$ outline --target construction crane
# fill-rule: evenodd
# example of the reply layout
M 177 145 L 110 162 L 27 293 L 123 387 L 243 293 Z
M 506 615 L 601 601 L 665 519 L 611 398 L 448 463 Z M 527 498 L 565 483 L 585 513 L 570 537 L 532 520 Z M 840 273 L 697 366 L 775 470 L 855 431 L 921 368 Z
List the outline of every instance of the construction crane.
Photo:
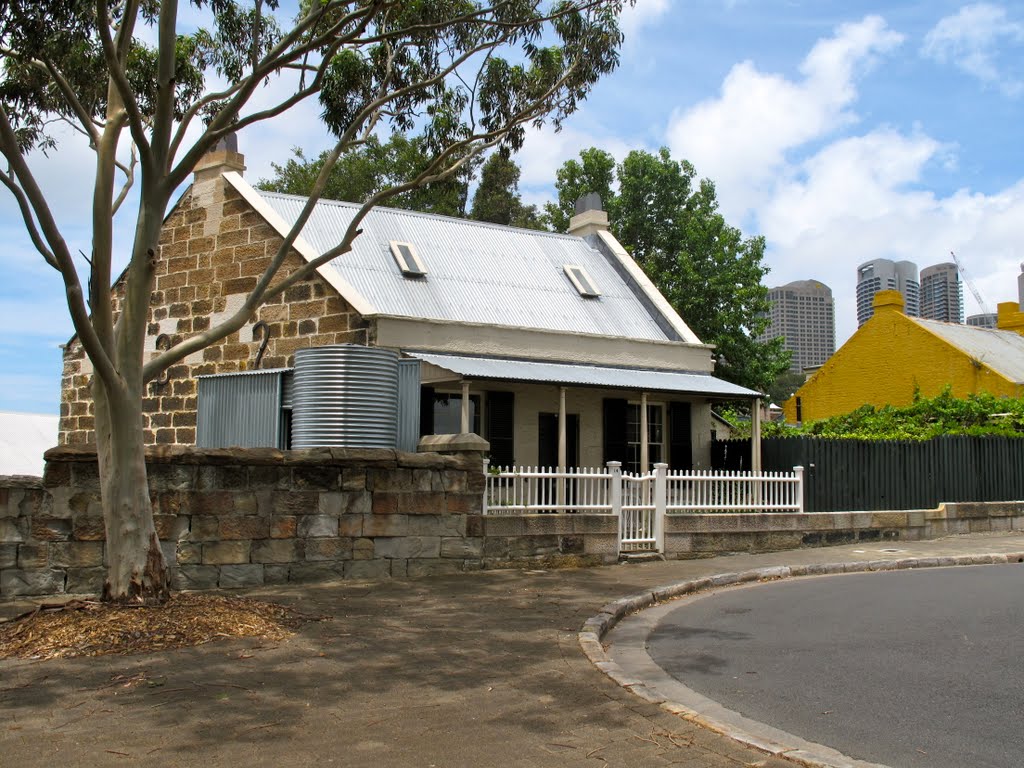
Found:
M 974 282 L 964 265 L 954 252 L 951 249 L 950 253 L 963 279 L 980 308 L 982 312 L 988 315 L 993 314 L 988 305 L 983 299 Z

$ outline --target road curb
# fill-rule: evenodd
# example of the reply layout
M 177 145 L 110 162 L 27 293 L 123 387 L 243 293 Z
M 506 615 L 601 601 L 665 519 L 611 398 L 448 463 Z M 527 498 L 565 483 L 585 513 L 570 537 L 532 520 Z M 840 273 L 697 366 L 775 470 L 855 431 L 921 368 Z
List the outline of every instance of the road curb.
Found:
M 813 744 L 768 726 L 758 734 L 758 724 L 722 707 L 717 707 L 713 716 L 680 702 L 669 700 L 644 681 L 633 677 L 609 656 L 602 642 L 607 633 L 626 616 L 674 599 L 725 586 L 811 576 L 942 567 L 1015 563 L 1024 563 L 1024 551 L 1013 553 L 988 553 L 969 555 L 844 562 L 767 567 L 719 574 L 681 581 L 624 597 L 603 606 L 598 613 L 586 620 L 578 634 L 579 645 L 591 663 L 615 682 L 645 700 L 660 706 L 663 710 L 745 745 L 809 768 L 889 768 L 883 765 L 856 760 L 823 745 Z

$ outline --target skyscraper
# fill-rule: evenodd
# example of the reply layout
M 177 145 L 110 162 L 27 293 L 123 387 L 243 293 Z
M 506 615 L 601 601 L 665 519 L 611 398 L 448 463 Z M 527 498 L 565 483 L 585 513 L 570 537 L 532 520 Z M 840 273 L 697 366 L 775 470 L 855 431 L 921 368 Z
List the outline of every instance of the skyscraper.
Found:
M 920 316 L 920 286 L 917 265 L 909 261 L 894 262 L 887 259 L 876 259 L 862 264 L 857 268 L 857 307 L 858 325 L 863 325 L 873 314 L 873 297 L 880 290 L 897 290 L 903 295 L 906 316 Z
M 920 317 L 927 319 L 962 324 L 964 320 L 963 286 L 960 280 L 959 271 L 955 263 L 942 263 L 923 268 L 920 274 Z
M 768 298 L 773 303 L 770 312 L 770 325 L 760 339 L 766 340 L 782 336 L 785 340 L 785 349 L 792 351 L 790 370 L 797 371 L 822 365 L 835 352 L 835 331 L 834 302 L 831 289 L 819 281 L 804 280 L 769 289 Z

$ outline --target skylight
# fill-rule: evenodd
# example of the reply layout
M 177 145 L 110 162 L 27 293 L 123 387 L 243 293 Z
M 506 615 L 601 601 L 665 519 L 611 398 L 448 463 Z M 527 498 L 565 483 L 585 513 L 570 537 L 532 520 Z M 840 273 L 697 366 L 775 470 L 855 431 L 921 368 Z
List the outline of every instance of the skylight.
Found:
M 594 298 L 598 297 L 602 294 L 594 281 L 593 281 L 583 267 L 574 265 L 564 265 L 564 271 L 566 275 L 583 298 Z
M 390 241 L 390 248 L 393 256 L 403 275 L 407 277 L 418 278 L 426 276 L 426 270 L 413 245 L 407 242 Z

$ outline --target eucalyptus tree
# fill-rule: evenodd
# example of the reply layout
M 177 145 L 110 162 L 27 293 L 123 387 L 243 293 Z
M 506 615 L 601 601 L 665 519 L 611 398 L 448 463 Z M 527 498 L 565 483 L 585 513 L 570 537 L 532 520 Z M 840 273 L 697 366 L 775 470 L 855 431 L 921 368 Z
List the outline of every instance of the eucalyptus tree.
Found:
M 370 208 L 414 189 L 449 178 L 485 149 L 517 150 L 528 126 L 561 122 L 577 108 L 598 78 L 616 68 L 621 37 L 617 20 L 625 0 L 302 0 L 294 18 L 283 18 L 277 0 L 192 0 L 184 10 L 176 0 L 0 0 L 0 149 L 6 161 L 0 180 L 17 201 L 30 242 L 63 283 L 74 329 L 93 366 L 96 437 L 108 552 L 104 598 L 124 602 L 161 602 L 168 594 L 168 571 L 156 536 L 147 484 L 142 421 L 143 388 L 174 363 L 242 328 L 259 306 L 350 249 Z M 147 359 L 143 350 L 155 272 L 161 258 L 159 235 L 172 196 L 186 181 L 199 159 L 229 135 L 273 118 L 310 99 L 318 99 L 325 128 L 335 142 L 318 174 L 309 200 L 243 306 L 223 322 Z M 412 133 L 428 147 L 430 162 L 415 174 L 369 196 L 334 248 L 288 275 L 278 273 L 338 160 L 379 134 Z M 59 150 L 54 122 L 70 124 L 95 153 L 95 172 L 87 179 L 66 179 L 91 198 L 91 254 L 77 263 L 65 240 L 59 211 L 50 204 L 32 167 L 35 150 Z M 134 232 L 117 312 L 111 289 L 115 214 L 133 217 Z

